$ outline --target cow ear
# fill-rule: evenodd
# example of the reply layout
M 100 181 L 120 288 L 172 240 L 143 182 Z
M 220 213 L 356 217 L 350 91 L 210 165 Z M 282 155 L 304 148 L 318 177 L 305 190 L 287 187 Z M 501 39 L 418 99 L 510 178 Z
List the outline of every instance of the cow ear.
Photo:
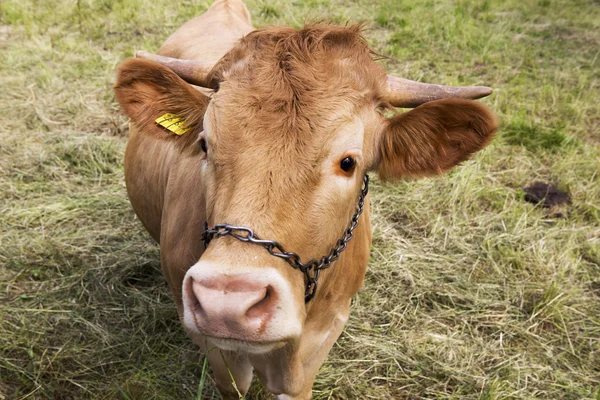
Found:
M 194 141 L 196 135 L 190 134 L 201 126 L 204 113 L 210 99 L 183 80 L 170 69 L 152 61 L 132 58 L 125 61 L 119 68 L 116 85 L 114 85 L 115 95 L 123 110 L 142 131 L 152 133 L 159 137 L 176 140 L 182 143 L 190 143 Z M 183 121 L 181 126 L 186 133 L 180 136 L 157 124 L 155 120 L 166 114 L 170 114 Z
M 493 113 L 484 105 L 476 101 L 457 99 L 445 99 L 426 103 L 412 110 L 389 119 L 381 135 L 379 146 L 379 159 L 378 172 L 381 178 L 385 180 L 437 175 L 447 171 L 486 146 L 491 140 L 497 128 L 497 122 Z

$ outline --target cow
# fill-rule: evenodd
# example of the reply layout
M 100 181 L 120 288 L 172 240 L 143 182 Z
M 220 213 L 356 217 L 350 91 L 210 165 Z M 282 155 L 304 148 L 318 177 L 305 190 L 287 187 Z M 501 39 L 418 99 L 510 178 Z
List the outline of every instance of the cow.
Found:
M 498 126 L 495 117 L 487 107 L 474 100 L 492 93 L 487 87 L 452 87 L 415 82 L 388 75 L 363 37 L 360 25 L 311 24 L 299 29 L 288 27 L 253 28 L 246 5 L 240 0 L 218 0 L 203 14 L 189 21 L 169 37 L 155 55 L 141 51 L 120 65 L 114 91 L 122 110 L 131 120 L 124 164 L 127 193 L 134 210 L 148 232 L 160 245 L 161 267 L 175 301 L 184 330 L 208 357 L 217 387 L 224 398 L 236 398 L 248 390 L 254 371 L 265 388 L 281 399 L 310 399 L 316 374 L 348 320 L 351 298 L 362 286 L 370 254 L 371 235 L 367 173 L 372 171 L 385 181 L 441 175 L 489 144 Z M 413 108 L 405 112 L 394 112 L 394 107 Z

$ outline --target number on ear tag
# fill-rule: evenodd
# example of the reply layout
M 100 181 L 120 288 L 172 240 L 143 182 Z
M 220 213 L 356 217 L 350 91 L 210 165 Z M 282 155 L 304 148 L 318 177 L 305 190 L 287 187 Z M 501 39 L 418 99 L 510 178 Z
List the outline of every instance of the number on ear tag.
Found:
M 179 136 L 184 134 L 190 130 L 190 128 L 185 126 L 185 121 L 180 117 L 176 115 L 170 113 L 166 113 L 160 117 L 155 120 L 155 122 L 163 127 Z

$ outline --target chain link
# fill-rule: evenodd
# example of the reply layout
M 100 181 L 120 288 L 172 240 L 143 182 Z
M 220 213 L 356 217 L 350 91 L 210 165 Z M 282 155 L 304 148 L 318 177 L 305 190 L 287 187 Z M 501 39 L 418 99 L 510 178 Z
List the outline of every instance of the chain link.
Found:
M 202 235 L 202 239 L 206 248 L 212 239 L 229 235 L 240 241 L 261 245 L 272 255 L 282 259 L 296 269 L 300 270 L 305 276 L 306 283 L 305 290 L 305 302 L 308 303 L 315 295 L 321 270 L 329 268 L 331 264 L 338 259 L 340 255 L 346 248 L 348 243 L 354 236 L 353 232 L 358 225 L 359 218 L 363 211 L 364 204 L 364 200 L 368 192 L 369 176 L 365 174 L 363 181 L 364 185 L 360 194 L 356 213 L 352 217 L 350 223 L 344 234 L 330 251 L 328 255 L 324 256 L 319 260 L 313 259 L 305 263 L 302 262 L 300 256 L 293 252 L 287 252 L 276 240 L 264 240 L 255 235 L 252 229 L 245 227 L 226 224 L 217 224 L 210 230 L 206 221 Z

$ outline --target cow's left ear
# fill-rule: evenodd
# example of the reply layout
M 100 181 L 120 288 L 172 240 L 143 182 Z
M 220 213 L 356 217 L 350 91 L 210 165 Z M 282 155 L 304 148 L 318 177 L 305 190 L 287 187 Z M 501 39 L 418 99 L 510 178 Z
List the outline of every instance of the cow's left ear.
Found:
M 378 174 L 384 180 L 437 175 L 449 170 L 489 144 L 498 126 L 494 114 L 484 105 L 476 101 L 457 99 L 445 99 L 426 103 L 412 110 L 389 119 L 380 136 Z

